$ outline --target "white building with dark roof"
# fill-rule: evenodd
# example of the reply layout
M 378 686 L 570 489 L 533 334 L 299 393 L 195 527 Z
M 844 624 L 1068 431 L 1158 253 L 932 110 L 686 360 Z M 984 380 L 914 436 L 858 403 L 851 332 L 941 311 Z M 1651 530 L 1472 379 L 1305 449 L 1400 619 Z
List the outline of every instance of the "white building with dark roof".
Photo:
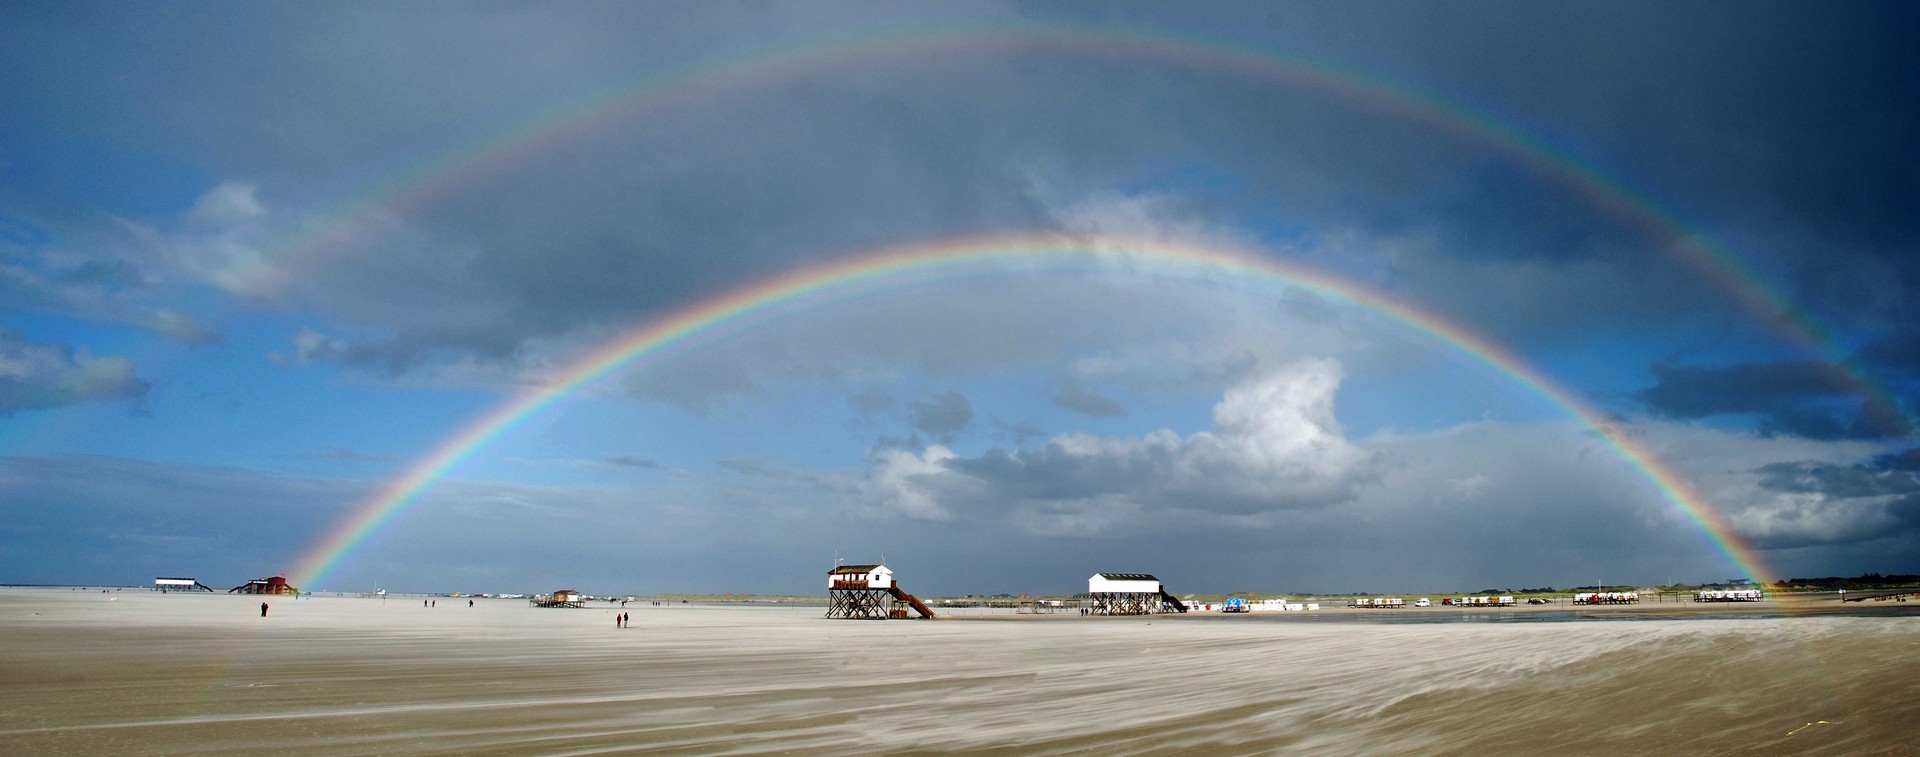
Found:
M 829 600 L 826 617 L 850 619 L 877 619 L 908 618 L 915 612 L 922 618 L 934 618 L 934 612 L 916 597 L 903 591 L 895 581 L 893 571 L 882 564 L 860 564 L 856 565 L 838 565 L 829 571 Z
M 1167 591 L 1159 579 L 1151 574 L 1101 572 L 1090 577 L 1088 592 L 1092 601 L 1092 613 L 1099 615 L 1136 615 L 1166 612 L 1187 612 L 1187 607 L 1182 602 Z
M 1136 573 L 1096 573 L 1089 579 L 1088 593 L 1138 593 L 1159 594 L 1162 590 L 1162 585 L 1158 578 L 1150 574 Z
M 885 565 L 844 565 L 836 567 L 829 572 L 829 589 L 850 589 L 854 588 L 865 589 L 887 589 L 893 586 L 893 572 Z

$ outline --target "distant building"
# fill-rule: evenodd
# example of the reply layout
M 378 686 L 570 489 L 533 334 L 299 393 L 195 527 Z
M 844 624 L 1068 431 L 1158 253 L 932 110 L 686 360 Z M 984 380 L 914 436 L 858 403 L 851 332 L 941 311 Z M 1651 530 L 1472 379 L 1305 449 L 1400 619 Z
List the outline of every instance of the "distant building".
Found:
M 537 595 L 530 599 L 530 603 L 539 607 L 557 607 L 578 608 L 583 607 L 586 600 L 585 595 L 577 590 L 569 589 L 561 589 L 544 596 Z
M 211 593 L 215 590 L 199 582 L 194 577 L 155 577 L 154 589 L 163 593 L 171 591 L 203 591 Z
M 1150 574 L 1132 573 L 1097 573 L 1089 578 L 1088 593 L 1092 601 L 1092 613 L 1102 615 L 1136 615 L 1169 612 L 1186 613 L 1188 608 L 1179 599 L 1167 592 L 1158 578 Z
M 845 565 L 834 568 L 829 574 L 829 589 L 848 589 L 852 588 L 867 589 L 887 589 L 893 585 L 893 572 L 884 565 Z
M 911 617 L 909 610 L 923 618 L 934 618 L 934 613 L 919 599 L 901 590 L 894 580 L 892 571 L 884 565 L 874 564 L 837 566 L 829 571 L 829 601 L 826 617 L 845 619 L 902 619 Z
M 1127 573 L 1095 573 L 1089 580 L 1088 594 L 1111 593 L 1135 593 L 1158 594 L 1164 590 L 1159 579 L 1151 574 Z
M 230 593 L 269 595 L 296 595 L 300 593 L 297 588 L 290 585 L 284 575 L 255 579 L 229 590 Z

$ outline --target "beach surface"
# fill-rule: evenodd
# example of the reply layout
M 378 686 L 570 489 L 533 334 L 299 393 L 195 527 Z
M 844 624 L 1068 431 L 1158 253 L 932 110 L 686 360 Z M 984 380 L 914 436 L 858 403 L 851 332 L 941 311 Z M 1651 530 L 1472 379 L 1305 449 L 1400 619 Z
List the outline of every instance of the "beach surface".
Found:
M 670 754 L 943 752 L 1100 753 L 1746 754 L 1914 754 L 1920 730 L 1920 603 L 1847 603 L 1811 598 L 1746 605 L 1647 604 L 1574 610 L 1564 606 L 1501 611 L 1415 610 L 1114 618 L 1000 616 L 1024 620 L 848 621 L 823 619 L 821 607 L 630 604 L 631 628 L 616 628 L 617 605 L 538 610 L 522 600 L 375 598 L 269 598 L 213 595 L 0 589 L 0 754 Z

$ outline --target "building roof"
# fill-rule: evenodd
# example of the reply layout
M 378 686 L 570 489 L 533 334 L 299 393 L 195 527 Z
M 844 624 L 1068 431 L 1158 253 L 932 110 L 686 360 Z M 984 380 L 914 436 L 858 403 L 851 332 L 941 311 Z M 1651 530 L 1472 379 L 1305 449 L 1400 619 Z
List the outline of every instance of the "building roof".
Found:
M 1150 574 L 1132 573 L 1107 573 L 1103 572 L 1095 575 L 1109 580 L 1130 581 L 1158 581 L 1157 577 Z
M 863 574 L 871 572 L 875 569 L 883 566 L 876 564 L 867 564 L 865 565 L 847 565 L 839 566 L 830 571 L 828 575 L 843 574 Z

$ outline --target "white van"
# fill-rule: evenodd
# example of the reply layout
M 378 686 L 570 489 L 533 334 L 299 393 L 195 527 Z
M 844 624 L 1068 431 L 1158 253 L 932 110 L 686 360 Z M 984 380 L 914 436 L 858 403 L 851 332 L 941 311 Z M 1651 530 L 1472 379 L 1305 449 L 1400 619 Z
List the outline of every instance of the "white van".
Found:
M 1430 607 L 1432 602 L 1427 598 L 1420 598 L 1414 602 L 1414 607 Z

